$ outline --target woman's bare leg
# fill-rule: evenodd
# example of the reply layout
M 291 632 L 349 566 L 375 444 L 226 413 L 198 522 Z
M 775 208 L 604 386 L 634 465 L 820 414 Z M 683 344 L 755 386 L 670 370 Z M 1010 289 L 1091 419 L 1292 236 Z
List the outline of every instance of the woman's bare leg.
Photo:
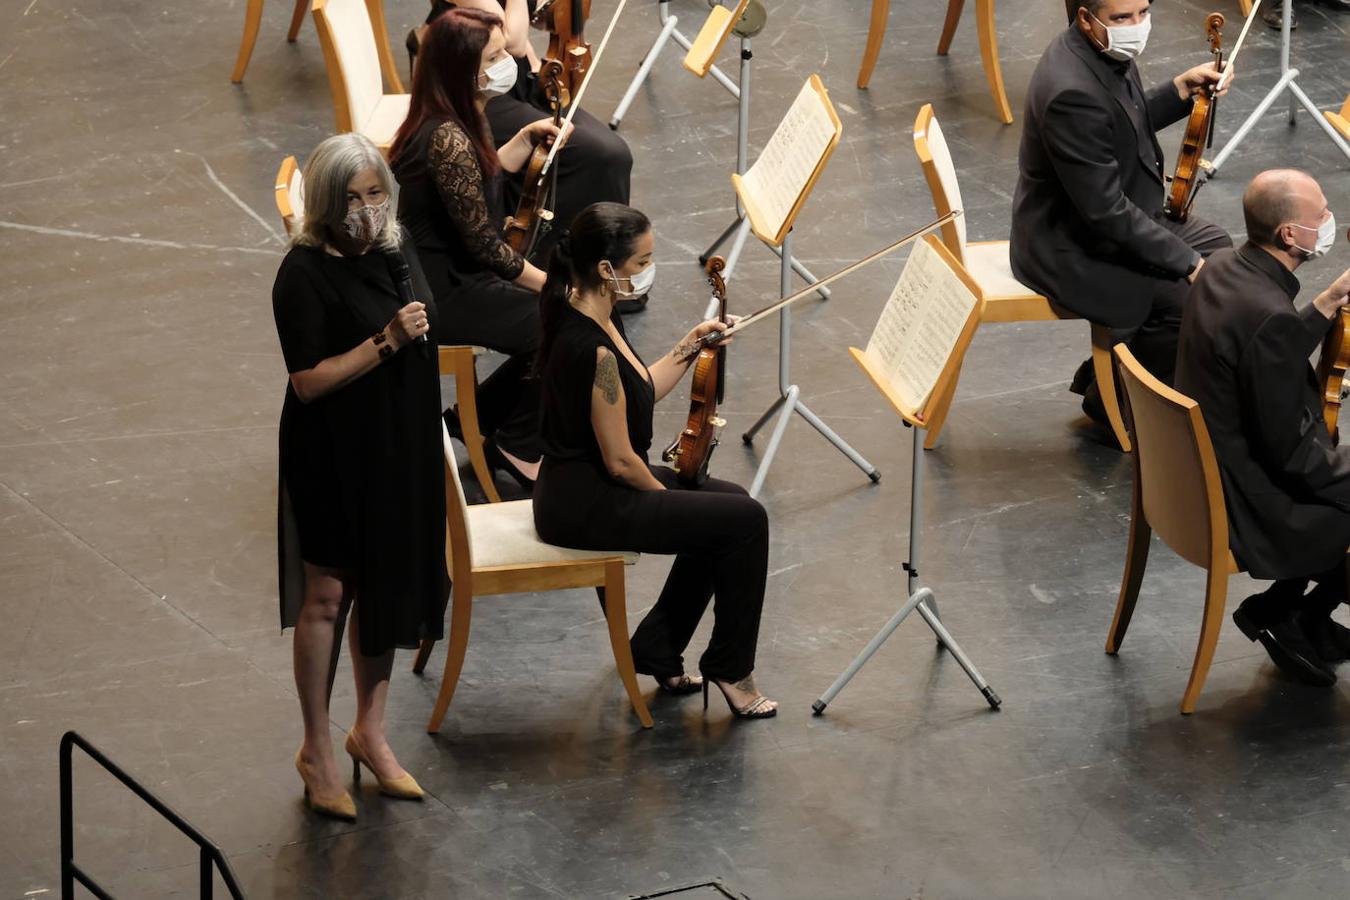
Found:
M 304 741 L 300 754 L 309 769 L 319 780 L 315 787 L 325 794 L 343 790 L 340 773 L 332 747 L 329 713 L 329 699 L 341 644 L 340 639 L 344 620 L 351 605 L 353 593 L 351 582 L 338 571 L 304 563 L 305 583 L 303 600 L 293 637 L 293 666 L 304 726 Z
M 357 705 L 356 721 L 353 727 L 358 740 L 381 778 L 388 780 L 399 778 L 406 773 L 399 765 L 386 740 L 384 719 L 394 654 L 393 648 L 377 656 L 364 656 L 360 650 L 359 613 L 351 617 L 348 637 L 355 678 Z

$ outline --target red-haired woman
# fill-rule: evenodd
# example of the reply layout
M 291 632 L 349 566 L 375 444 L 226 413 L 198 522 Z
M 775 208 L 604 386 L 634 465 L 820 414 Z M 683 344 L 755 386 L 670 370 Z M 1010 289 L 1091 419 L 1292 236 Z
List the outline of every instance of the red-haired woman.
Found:
M 559 138 L 558 129 L 545 117 L 522 128 L 500 148 L 493 147 L 484 112 L 485 101 L 512 88 L 518 67 L 506 49 L 500 17 L 478 10 L 453 9 L 434 20 L 423 39 L 412 85 L 410 111 L 391 149 L 392 168 L 400 185 L 399 217 L 414 242 L 443 320 L 437 336 L 440 343 L 483 345 L 510 356 L 479 388 L 480 423 L 510 474 L 527 487 L 535 478 L 541 453 L 538 435 L 538 387 L 529 374 L 539 339 L 538 293 L 545 281 L 544 273 L 513 250 L 503 239 L 502 171 L 516 172 L 525 165 L 536 142 Z

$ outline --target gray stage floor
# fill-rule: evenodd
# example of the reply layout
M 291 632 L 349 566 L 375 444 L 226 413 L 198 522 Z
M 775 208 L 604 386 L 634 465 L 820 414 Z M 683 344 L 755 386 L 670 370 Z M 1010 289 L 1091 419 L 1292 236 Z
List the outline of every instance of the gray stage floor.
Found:
M 936 588 L 945 620 L 1006 701 L 995 714 L 917 620 L 906 625 L 820 719 L 809 707 L 902 599 L 909 456 L 907 436 L 845 354 L 866 336 L 904 260 L 877 265 L 798 313 L 793 367 L 808 402 L 885 473 L 874 486 L 802 422 L 793 423 L 763 492 L 775 533 L 757 676 L 784 708 L 774 722 L 733 723 L 723 705 L 651 695 L 656 729 L 639 728 L 616 679 L 594 597 L 582 591 L 480 602 L 464 677 L 440 735 L 423 732 L 439 676 L 413 677 L 401 653 L 392 690 L 390 741 L 432 795 L 424 805 L 389 802 L 363 786 L 355 826 L 322 821 L 305 811 L 291 758 L 301 736 L 288 641 L 276 628 L 274 533 L 276 426 L 285 377 L 270 315 L 270 287 L 282 250 L 270 187 L 282 156 L 307 153 L 333 126 L 328 85 L 312 24 L 294 47 L 283 42 L 290 4 L 269 2 L 247 82 L 229 85 L 244 3 L 6 0 L 0 13 L 0 223 L 4 243 L 0 314 L 0 896 L 39 897 L 58 893 L 57 739 L 72 727 L 97 743 L 221 844 L 251 897 L 625 897 L 715 879 L 754 898 L 1347 896 L 1348 692 L 1292 685 L 1229 624 L 1196 715 L 1177 715 L 1199 624 L 1203 574 L 1158 545 L 1124 653 L 1103 654 L 1129 526 L 1130 460 L 1096 441 L 1065 384 L 1088 347 L 1084 323 L 988 326 L 972 345 L 944 445 L 930 455 L 924 580 Z M 866 0 L 772 3 L 770 26 L 756 42 L 752 144 L 764 141 L 807 73 L 820 71 L 844 119 L 844 140 L 799 222 L 797 250 L 821 275 L 932 217 L 909 134 L 918 106 L 932 100 L 957 154 L 973 238 L 1006 237 L 1020 127 L 995 122 L 969 20 L 947 59 L 934 57 L 941 4 L 899 3 L 869 92 L 852 86 L 867 24 Z M 732 216 L 735 103 L 719 86 L 687 75 L 668 51 L 622 127 L 636 155 L 635 202 L 656 220 L 661 276 L 652 308 L 629 325 L 644 352 L 667 348 L 699 314 L 705 295 L 694 258 Z M 120 897 L 180 896 L 194 891 L 193 848 L 83 762 L 77 767 L 79 859 Z M 1305 116 L 1293 130 L 1272 112 L 1199 200 L 1199 211 L 1240 236 L 1239 190 L 1258 169 L 1288 162 L 1316 171 L 1341 218 L 1350 219 L 1350 166 Z M 775 330 L 746 333 L 734 349 L 718 475 L 749 482 L 758 457 L 734 439 L 774 397 Z M 1340 105 L 1350 84 L 1350 19 L 1304 5 L 1295 41 L 1307 91 L 1325 108 Z M 1005 0 L 1000 6 L 1003 67 L 1016 112 L 1038 53 L 1063 21 L 1060 0 Z M 1166 78 L 1202 54 L 1203 2 L 1159 3 L 1144 75 Z M 590 109 L 607 118 L 657 25 L 653 3 L 634 0 L 590 96 Z M 1277 76 L 1276 37 L 1258 25 L 1219 128 L 1224 140 Z M 750 246 L 732 284 L 733 308 L 758 307 L 778 284 L 772 255 Z M 669 560 L 647 557 L 629 574 L 632 621 L 652 603 Z M 1350 261 L 1345 243 L 1299 275 L 1318 289 Z M 332 715 L 335 742 L 353 717 L 345 662 Z M 425 4 L 387 2 L 395 43 Z M 683 391 L 658 411 L 658 441 L 683 421 Z M 691 33 L 707 7 L 677 0 L 676 10 Z M 1230 603 L 1254 588 L 1235 577 Z

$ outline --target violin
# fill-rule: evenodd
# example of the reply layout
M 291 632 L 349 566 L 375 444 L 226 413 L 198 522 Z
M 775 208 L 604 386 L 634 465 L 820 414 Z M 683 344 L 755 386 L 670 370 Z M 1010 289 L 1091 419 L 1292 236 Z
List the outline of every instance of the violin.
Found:
M 527 258 L 539 240 L 551 225 L 554 215 L 550 208 L 556 183 L 556 169 L 551 179 L 545 176 L 545 166 L 550 157 L 551 148 L 547 142 L 541 141 L 534 146 L 524 173 L 521 196 L 514 214 L 506 219 L 504 240 L 519 254 Z M 539 77 L 552 111 L 554 125 L 561 128 L 563 101 L 563 65 L 556 60 L 547 58 L 541 65 Z
M 1197 193 L 1212 165 L 1201 156 L 1212 144 L 1217 103 L 1216 86 L 1212 86 L 1194 95 L 1192 107 L 1164 205 L 1164 214 L 1175 222 L 1186 222 Z M 1222 30 L 1226 17 L 1216 12 L 1209 15 L 1206 22 L 1206 32 L 1212 54 L 1219 71 L 1223 71 Z
M 718 416 L 717 406 L 724 400 L 725 346 L 720 345 L 700 348 L 693 367 L 690 408 L 685 428 L 662 454 L 662 459 L 672 465 L 679 482 L 694 488 L 707 481 L 710 458 L 719 441 L 717 431 L 727 423 Z M 727 302 L 725 282 L 721 274 L 726 264 L 722 256 L 713 256 L 707 263 L 707 274 L 719 307 L 718 317 L 723 323 L 727 323 Z
M 1338 442 L 1338 422 L 1341 403 L 1346 394 L 1345 377 L 1350 365 L 1350 319 L 1344 306 L 1338 311 L 1337 319 L 1325 338 L 1317 370 L 1318 382 L 1322 389 L 1324 420 L 1334 441 Z M 1350 241 L 1350 230 L 1347 230 L 1347 241 Z
M 593 61 L 590 43 L 586 42 L 584 34 L 585 23 L 590 14 L 590 0 L 549 0 L 538 7 L 532 21 L 549 32 L 550 37 L 545 59 L 558 61 L 563 67 L 562 86 L 562 103 L 564 107 L 570 106 L 572 97 L 577 93 Z

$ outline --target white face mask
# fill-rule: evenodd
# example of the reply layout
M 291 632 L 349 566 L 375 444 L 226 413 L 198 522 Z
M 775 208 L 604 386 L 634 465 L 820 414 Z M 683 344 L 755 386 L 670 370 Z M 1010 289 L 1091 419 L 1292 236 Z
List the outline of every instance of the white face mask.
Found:
M 518 75 L 518 68 L 515 58 L 508 55 L 488 67 L 483 73 L 487 80 L 485 85 L 479 88 L 479 92 L 490 97 L 506 94 L 515 86 Z
M 1336 237 L 1336 223 L 1334 214 L 1331 215 L 1315 229 L 1317 233 L 1316 242 L 1313 249 L 1306 249 L 1296 243 L 1292 246 L 1305 254 L 1305 260 L 1314 260 L 1327 254 L 1334 245 Z M 1312 231 L 1312 228 L 1295 223 L 1289 223 L 1300 229 Z
M 654 283 L 656 266 L 654 262 L 646 268 L 631 276 L 625 276 L 629 283 L 629 290 L 624 290 L 619 287 L 620 278 L 616 276 L 608 279 L 613 282 L 616 296 L 620 299 L 630 300 L 646 295 Z
M 389 205 L 388 197 L 378 205 L 363 205 L 349 210 L 344 220 L 344 227 L 347 234 L 354 240 L 366 243 L 373 243 L 386 228 Z
M 1142 22 L 1136 25 L 1128 25 L 1108 26 L 1095 16 L 1091 17 L 1106 30 L 1108 41 L 1107 47 L 1101 48 L 1104 55 L 1121 62 L 1137 59 L 1145 48 L 1151 29 L 1151 15 L 1145 17 Z

